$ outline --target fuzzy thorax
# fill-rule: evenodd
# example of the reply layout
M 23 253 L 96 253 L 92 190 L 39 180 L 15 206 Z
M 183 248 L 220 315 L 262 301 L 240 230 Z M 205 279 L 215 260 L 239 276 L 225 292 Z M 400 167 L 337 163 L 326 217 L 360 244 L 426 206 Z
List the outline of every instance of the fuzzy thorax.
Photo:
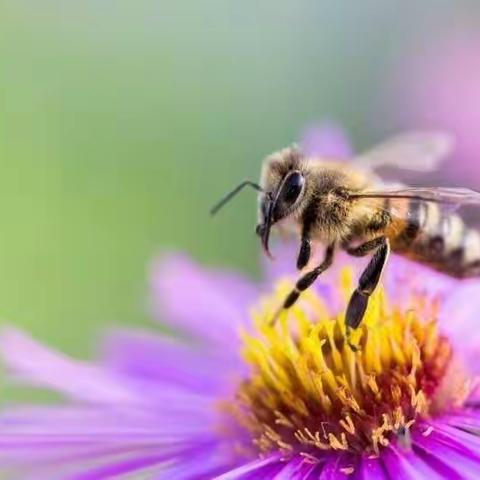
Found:
M 452 350 L 448 340 L 439 334 L 436 320 L 438 304 L 416 296 L 405 309 L 391 307 L 383 291 L 374 294 L 362 326 L 348 338 L 358 344 L 355 352 L 347 343 L 343 314 L 334 315 L 314 291 L 306 292 L 301 302 L 280 318 L 276 326 L 270 326 L 269 319 L 291 287 L 290 281 L 283 281 L 278 285 L 275 293 L 254 312 L 254 331 L 243 332 L 243 357 L 249 366 L 250 374 L 238 387 L 235 398 L 228 402 L 228 412 L 240 426 L 248 432 L 254 448 L 261 454 L 280 450 L 285 457 L 300 453 L 308 461 L 316 462 L 320 454 L 330 451 L 346 451 L 377 456 L 383 447 L 395 441 L 408 446 L 410 431 L 423 419 L 427 419 L 441 410 L 462 402 L 466 391 L 466 384 L 457 381 L 454 388 L 444 388 L 451 364 Z M 351 290 L 351 274 L 344 270 L 338 294 L 344 298 Z

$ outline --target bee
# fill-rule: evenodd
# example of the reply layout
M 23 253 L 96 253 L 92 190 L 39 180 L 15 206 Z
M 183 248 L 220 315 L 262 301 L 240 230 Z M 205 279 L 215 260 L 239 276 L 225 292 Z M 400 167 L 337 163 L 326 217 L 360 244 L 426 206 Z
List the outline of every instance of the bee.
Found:
M 358 328 L 365 314 L 370 297 L 378 285 L 391 251 L 457 278 L 480 276 L 480 232 L 467 226 L 454 210 L 459 206 L 480 203 L 480 193 L 465 188 L 415 187 L 386 184 L 375 171 L 381 167 L 393 167 L 413 171 L 433 171 L 451 151 L 453 143 L 448 135 L 436 132 L 411 132 L 394 137 L 347 162 L 329 158 L 309 158 L 296 146 L 289 147 L 272 154 L 263 161 L 260 184 L 250 181 L 242 182 L 211 210 L 213 215 L 244 187 L 250 186 L 259 192 L 259 212 L 256 230 L 266 254 L 270 257 L 269 241 L 272 228 L 287 228 L 294 231 L 300 242 L 296 266 L 302 271 L 310 261 L 312 244 L 320 243 L 326 246 L 323 261 L 299 277 L 293 289 L 285 299 L 280 311 L 290 308 L 298 299 L 333 262 L 336 250 L 342 249 L 354 257 L 370 256 L 369 262 L 361 275 L 348 303 L 345 316 L 347 331 Z

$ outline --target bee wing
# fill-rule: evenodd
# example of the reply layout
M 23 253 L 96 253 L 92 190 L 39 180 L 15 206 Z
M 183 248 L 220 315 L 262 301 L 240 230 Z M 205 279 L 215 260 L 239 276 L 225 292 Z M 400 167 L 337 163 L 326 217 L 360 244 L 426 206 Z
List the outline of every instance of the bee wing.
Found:
M 434 171 L 439 165 L 452 151 L 454 144 L 453 137 L 447 133 L 430 131 L 431 132 L 409 132 L 393 137 L 385 142 L 378 145 L 372 149 L 354 158 L 351 163 L 353 166 L 370 170 L 374 170 L 380 167 L 395 167 L 400 169 L 421 172 L 427 172 Z
M 351 198 L 396 198 L 411 199 L 427 201 L 450 205 L 476 205 L 480 204 L 480 193 L 467 188 L 431 187 L 408 187 L 402 188 L 366 191 L 357 194 L 353 194 Z
M 480 193 L 466 188 L 430 187 L 408 187 L 404 188 L 366 191 L 361 193 L 352 195 L 352 198 L 357 198 L 374 201 L 377 199 L 389 199 L 389 204 L 388 211 L 395 217 L 404 219 L 408 217 L 408 210 L 405 210 L 405 200 L 409 200 L 410 207 L 417 202 L 431 202 L 439 204 L 443 210 L 450 213 L 465 205 L 480 205 Z

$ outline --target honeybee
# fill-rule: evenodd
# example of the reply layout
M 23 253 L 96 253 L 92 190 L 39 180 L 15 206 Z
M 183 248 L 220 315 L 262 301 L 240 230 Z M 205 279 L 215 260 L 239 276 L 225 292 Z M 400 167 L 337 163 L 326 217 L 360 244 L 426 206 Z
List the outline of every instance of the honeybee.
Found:
M 360 325 L 368 306 L 369 299 L 379 283 L 390 252 L 407 257 L 457 278 L 480 276 L 480 235 L 478 231 L 467 227 L 454 209 L 462 205 L 480 203 L 480 193 L 465 188 L 419 187 L 392 186 L 384 183 L 376 173 L 377 168 L 387 166 L 416 171 L 432 171 L 450 153 L 453 143 L 448 135 L 435 132 L 413 132 L 396 136 L 347 162 L 326 158 L 308 158 L 295 145 L 272 154 L 264 160 L 259 184 L 249 181 L 241 183 L 212 209 L 212 215 L 247 185 L 259 191 L 259 212 L 256 230 L 266 254 L 270 257 L 269 240 L 272 227 L 292 227 L 300 239 L 297 267 L 300 271 L 310 262 L 312 243 L 319 242 L 326 246 L 323 261 L 300 277 L 294 288 L 286 298 L 280 310 L 290 308 L 298 299 L 333 262 L 335 251 L 339 248 L 356 257 L 370 255 L 371 259 L 359 279 L 358 284 L 349 301 L 345 316 L 347 330 L 355 329 Z

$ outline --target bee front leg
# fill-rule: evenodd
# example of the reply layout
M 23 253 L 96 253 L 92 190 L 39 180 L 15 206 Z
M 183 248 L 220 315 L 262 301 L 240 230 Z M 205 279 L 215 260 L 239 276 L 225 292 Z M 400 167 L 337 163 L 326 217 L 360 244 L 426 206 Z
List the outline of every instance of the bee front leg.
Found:
M 302 220 L 301 243 L 299 253 L 297 259 L 297 269 L 301 270 L 306 267 L 311 257 L 311 238 L 312 230 L 317 220 L 317 215 L 318 215 L 315 202 L 308 207 L 304 213 Z
M 282 306 L 272 319 L 273 324 L 282 310 L 286 310 L 293 306 L 300 296 L 300 294 L 311 286 L 319 276 L 331 266 L 333 262 L 335 248 L 335 244 L 333 243 L 326 248 L 325 255 L 323 262 L 312 270 L 304 274 L 296 283 L 295 287 L 286 298 Z
M 297 259 L 297 268 L 298 270 L 302 270 L 308 263 L 310 259 L 311 255 L 311 242 L 309 238 L 307 237 L 302 237 L 301 242 L 299 253 Z
M 374 291 L 378 284 L 383 270 L 389 255 L 390 249 L 389 243 L 387 237 L 382 237 L 372 241 L 377 243 L 375 252 L 369 263 L 360 277 L 357 289 L 353 293 L 348 304 L 345 318 L 347 329 L 356 329 L 360 324 L 363 318 L 367 308 L 369 298 Z M 361 245 L 358 249 L 362 249 Z

